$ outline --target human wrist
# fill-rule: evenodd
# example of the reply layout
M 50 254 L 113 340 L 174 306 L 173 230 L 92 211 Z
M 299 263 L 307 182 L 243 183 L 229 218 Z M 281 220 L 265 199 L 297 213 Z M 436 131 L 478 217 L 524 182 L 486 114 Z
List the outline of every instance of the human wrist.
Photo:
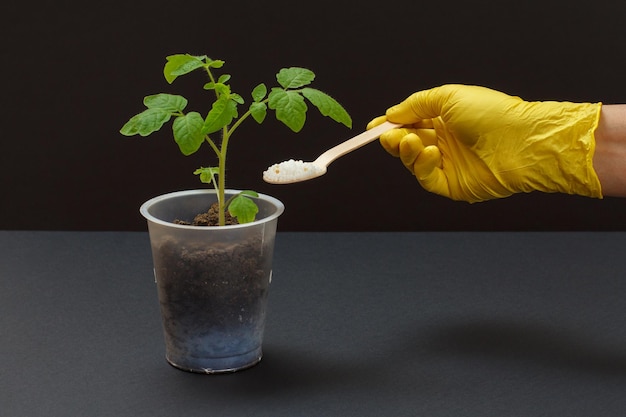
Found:
M 603 196 L 611 196 L 626 197 L 626 105 L 621 104 L 617 105 L 603 105 L 600 116 L 598 126 L 594 134 L 595 138 L 595 150 L 593 158 L 593 166 L 601 184 Z

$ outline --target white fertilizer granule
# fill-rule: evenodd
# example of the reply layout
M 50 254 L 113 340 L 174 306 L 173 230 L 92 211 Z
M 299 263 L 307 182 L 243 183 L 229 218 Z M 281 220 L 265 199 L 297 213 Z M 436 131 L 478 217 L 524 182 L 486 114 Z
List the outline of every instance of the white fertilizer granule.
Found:
M 312 163 L 291 159 L 271 166 L 267 170 L 263 172 L 263 178 L 266 182 L 275 183 L 287 183 L 300 181 L 319 176 L 325 172 Z

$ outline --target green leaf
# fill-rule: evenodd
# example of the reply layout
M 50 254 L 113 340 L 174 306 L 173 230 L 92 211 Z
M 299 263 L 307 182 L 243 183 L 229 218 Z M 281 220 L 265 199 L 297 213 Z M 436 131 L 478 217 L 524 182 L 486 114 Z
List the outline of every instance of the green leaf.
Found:
M 207 57 L 208 66 L 211 68 L 221 68 L 226 63 L 222 60 L 213 60 Z
M 219 95 L 224 95 L 228 96 L 231 92 L 231 89 L 229 85 L 221 83 L 217 82 L 219 83 L 215 83 L 212 87 Z
M 301 130 L 305 123 L 307 107 L 303 97 L 299 93 L 292 91 L 288 91 L 278 88 L 273 88 L 269 96 L 269 108 L 276 111 L 276 117 L 293 131 L 297 133 Z
M 223 96 L 213 103 L 212 108 L 209 112 L 204 122 L 203 133 L 208 134 L 215 132 L 230 124 L 235 117 L 237 117 L 237 104 L 235 101 L 231 100 L 225 96 Z
M 231 93 L 229 98 L 239 104 L 244 104 L 245 100 L 240 95 L 235 93 Z
M 264 120 L 266 116 L 267 112 L 267 107 L 265 103 L 259 102 L 255 102 L 250 105 L 250 111 L 252 116 L 257 123 L 261 124 Z
M 231 215 L 237 218 L 237 219 L 240 224 L 247 223 L 254 221 L 257 213 L 258 213 L 258 208 L 255 202 L 244 194 L 252 195 L 251 192 L 243 192 L 233 198 L 228 206 L 228 210 Z
M 167 62 L 166 63 L 163 72 L 168 83 L 171 84 L 178 76 L 186 74 L 204 66 L 205 65 L 204 60 L 209 58 L 205 56 L 194 56 L 187 54 L 177 54 L 166 57 Z
M 227 74 L 223 74 L 218 78 L 218 82 L 223 84 L 230 80 L 231 79 L 231 75 Z
M 199 175 L 202 183 L 210 184 L 211 182 L 215 181 L 215 175 L 218 175 L 219 171 L 219 168 L 209 167 L 206 168 L 202 167 L 197 169 L 194 172 L 195 175 Z
M 305 68 L 293 67 L 281 69 L 276 75 L 277 80 L 281 86 L 285 89 L 292 89 L 301 87 L 309 84 L 314 80 L 315 76 L 313 72 Z
M 171 117 L 171 112 L 157 108 L 149 108 L 134 116 L 121 128 L 120 133 L 126 136 L 130 136 L 138 134 L 145 137 L 154 132 L 159 130 Z
M 200 114 L 196 112 L 191 112 L 185 115 L 177 117 L 174 121 L 173 126 L 173 130 L 174 138 L 179 147 L 181 152 L 186 156 L 190 155 L 196 152 L 204 141 L 204 135 L 202 131 L 204 120 Z
M 267 88 L 265 84 L 261 83 L 254 88 L 251 94 L 253 99 L 255 102 L 259 102 L 264 99 L 267 94 Z
M 322 115 L 328 116 L 337 122 L 341 123 L 350 128 L 352 127 L 352 119 L 346 110 L 334 99 L 328 95 L 316 89 L 310 88 L 306 88 L 302 89 L 302 93 L 311 103 L 317 107 Z
M 162 93 L 161 94 L 151 95 L 145 97 L 143 102 L 146 107 L 151 108 L 156 108 L 161 109 L 172 112 L 180 112 L 184 110 L 188 103 L 187 99 L 182 96 L 178 95 L 174 95 Z

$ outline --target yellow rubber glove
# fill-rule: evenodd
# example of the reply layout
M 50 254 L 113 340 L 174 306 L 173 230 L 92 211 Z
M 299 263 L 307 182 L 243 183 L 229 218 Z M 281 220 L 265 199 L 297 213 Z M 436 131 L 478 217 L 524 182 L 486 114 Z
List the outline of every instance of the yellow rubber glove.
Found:
M 595 147 L 594 133 L 599 121 L 601 103 L 531 102 L 483 87 L 460 85 L 446 85 L 415 93 L 399 104 L 388 109 L 385 115 L 370 121 L 368 129 L 386 121 L 405 124 L 403 128 L 394 129 L 381 135 L 380 142 L 389 153 L 400 158 L 403 163 L 415 176 L 424 189 L 457 200 L 476 202 L 509 196 L 515 193 L 536 191 L 556 192 L 602 198 L 601 186 L 592 164 Z

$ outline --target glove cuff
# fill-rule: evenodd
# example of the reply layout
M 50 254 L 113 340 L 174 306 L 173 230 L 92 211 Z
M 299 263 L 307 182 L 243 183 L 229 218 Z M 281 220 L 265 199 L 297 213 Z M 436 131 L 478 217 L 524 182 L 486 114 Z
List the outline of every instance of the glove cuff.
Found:
M 602 103 L 594 104 L 577 104 L 575 109 L 571 135 L 564 137 L 564 147 L 569 145 L 569 149 L 565 149 L 560 154 L 560 162 L 562 174 L 562 181 L 554 181 L 559 192 L 597 198 L 602 198 L 601 184 L 593 166 L 593 159 L 596 144 L 595 133 L 598 126 Z
M 526 175 L 522 175 L 513 185 L 511 192 L 529 192 L 537 190 L 544 192 L 556 192 L 598 198 L 602 198 L 601 184 L 593 167 L 593 159 L 596 144 L 595 133 L 598 126 L 602 103 L 535 102 L 531 113 L 547 114 L 552 116 L 535 118 L 535 123 L 529 134 L 530 138 L 528 149 L 523 154 L 532 156 L 533 161 L 526 164 Z

